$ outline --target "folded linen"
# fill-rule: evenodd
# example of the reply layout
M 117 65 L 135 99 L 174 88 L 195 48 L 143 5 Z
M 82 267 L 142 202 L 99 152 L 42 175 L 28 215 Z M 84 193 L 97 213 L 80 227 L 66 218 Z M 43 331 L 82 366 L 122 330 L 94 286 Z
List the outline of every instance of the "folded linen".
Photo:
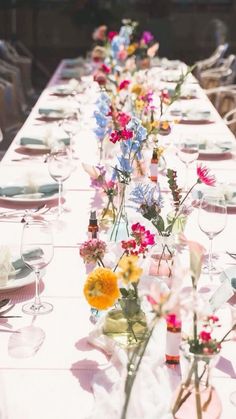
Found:
M 30 144 L 35 145 L 47 145 L 46 141 L 43 139 L 28 137 L 22 137 L 20 140 L 20 144 L 22 145 L 26 145 Z M 70 144 L 70 138 L 58 138 L 57 141 L 59 142 L 63 142 L 66 146 Z
M 9 276 L 15 279 L 20 279 L 28 275 L 32 272 L 32 269 L 24 263 L 23 259 L 22 258 L 18 258 L 12 262 L 12 265 L 16 272 L 15 274 Z M 27 256 L 28 261 L 32 256 L 32 258 L 39 257 L 42 255 L 43 250 L 39 248 L 34 250 L 25 253 Z
M 38 186 L 37 191 L 33 187 L 28 185 L 26 186 L 12 186 L 0 187 L 0 197 L 5 197 L 3 196 L 9 197 L 13 197 L 16 195 L 32 194 L 36 193 L 40 193 L 44 195 L 46 198 L 46 196 L 50 196 L 57 192 L 58 192 L 58 185 L 57 183 L 54 183 L 50 184 L 46 184 Z

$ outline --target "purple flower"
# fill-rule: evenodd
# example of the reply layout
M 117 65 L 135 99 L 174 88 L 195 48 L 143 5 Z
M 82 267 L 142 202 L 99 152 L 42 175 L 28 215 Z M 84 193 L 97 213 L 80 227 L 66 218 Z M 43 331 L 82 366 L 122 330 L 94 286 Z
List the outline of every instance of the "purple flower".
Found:
M 154 39 L 154 36 L 150 33 L 152 32 L 146 31 L 144 31 L 141 38 L 141 42 L 142 42 L 147 45 L 148 44 Z

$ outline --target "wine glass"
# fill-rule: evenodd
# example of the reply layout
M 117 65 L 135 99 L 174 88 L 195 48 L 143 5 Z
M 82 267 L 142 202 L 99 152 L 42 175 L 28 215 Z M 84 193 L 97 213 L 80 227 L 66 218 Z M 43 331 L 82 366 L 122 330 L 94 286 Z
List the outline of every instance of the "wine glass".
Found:
M 212 248 L 213 238 L 219 234 L 223 231 L 226 225 L 227 213 L 226 201 L 223 195 L 215 195 L 207 194 L 202 197 L 198 214 L 198 223 L 201 231 L 207 235 L 209 239 L 209 247 L 208 262 L 204 269 L 211 275 L 219 272 L 215 266 L 213 266 L 212 257 Z
M 189 168 L 190 164 L 197 160 L 199 155 L 199 145 L 197 141 L 193 139 L 187 138 L 183 139 L 182 138 L 178 145 L 177 152 L 179 158 L 185 165 L 185 181 L 184 190 L 186 191 L 188 190 L 188 186 Z
M 52 178 L 58 182 L 59 189 L 58 194 L 58 207 L 57 212 L 59 218 L 61 215 L 63 210 L 62 203 L 62 185 L 65 180 L 69 178 L 72 170 L 72 162 L 71 153 L 70 149 L 63 144 L 60 144 L 55 146 L 52 150 L 47 160 L 48 164 L 48 169 L 50 174 Z
M 48 223 L 44 221 L 31 221 L 24 224 L 21 242 L 21 255 L 23 262 L 35 272 L 35 298 L 33 303 L 31 302 L 23 305 L 22 309 L 24 313 L 33 315 L 44 314 L 51 312 L 53 308 L 52 304 L 46 302 L 42 302 L 39 295 L 40 271 L 50 263 L 53 257 L 53 251 L 54 253 L 52 232 Z

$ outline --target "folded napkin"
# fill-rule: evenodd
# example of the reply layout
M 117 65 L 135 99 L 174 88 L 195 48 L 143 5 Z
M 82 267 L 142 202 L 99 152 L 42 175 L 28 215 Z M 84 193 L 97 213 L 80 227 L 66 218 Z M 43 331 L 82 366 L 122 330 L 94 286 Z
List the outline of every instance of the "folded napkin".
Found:
M 40 107 L 38 110 L 39 114 L 48 115 L 53 112 L 54 113 L 58 114 L 58 116 L 63 115 L 65 113 L 65 109 L 60 107 L 52 106 L 49 105 L 49 106 Z
M 164 365 L 164 355 L 165 345 L 164 345 L 166 329 L 165 322 L 160 320 L 151 338 L 142 361 L 134 383 L 127 413 L 126 419 L 173 419 L 172 415 L 170 411 L 172 392 L 168 380 L 166 367 Z M 114 343 L 113 340 L 102 334 L 102 319 L 88 338 L 89 342 L 105 351 L 108 355 L 112 354 L 110 361 L 106 367 L 100 367 L 98 371 L 93 377 L 91 384 L 93 390 L 95 401 L 92 412 L 88 419 L 101 419 L 105 418 L 120 419 L 121 413 L 125 398 L 124 395 L 124 388 L 126 376 L 126 368 L 128 357 L 126 351 Z
M 83 65 L 84 63 L 84 58 L 82 57 L 78 57 L 76 58 L 70 59 L 66 59 L 65 62 L 66 66 L 74 67 L 75 66 Z
M 43 139 L 36 138 L 30 137 L 22 137 L 20 141 L 21 146 L 22 145 L 26 145 L 30 144 L 35 145 L 47 145 L 47 142 Z M 58 138 L 57 141 L 59 142 L 63 142 L 66 146 L 70 144 L 70 139 L 69 137 L 67 138 Z
M 0 187 L 0 196 L 13 197 L 16 195 L 32 194 L 37 193 L 43 194 L 46 198 L 46 196 L 50 196 L 58 192 L 58 185 L 57 183 L 54 183 L 50 184 L 46 184 L 38 186 L 36 191 L 35 187 L 31 186 L 12 186 Z
M 10 276 L 15 278 L 13 279 L 20 279 L 27 276 L 28 275 L 32 272 L 32 269 L 24 263 L 23 259 L 22 258 L 18 258 L 12 262 L 12 265 L 15 270 L 15 271 L 19 271 L 15 274 L 14 274 Z M 23 254 L 26 256 L 28 260 L 32 257 L 34 260 L 36 256 L 41 256 L 43 252 L 42 249 L 36 249 Z
M 62 69 L 61 74 L 60 74 L 62 78 L 76 78 L 76 79 L 80 78 L 81 74 L 81 69 L 78 67 L 71 69 L 66 68 Z
M 6 285 L 10 273 L 13 269 L 13 267 L 11 263 L 11 255 L 8 247 L 6 246 L 0 246 L 0 286 Z

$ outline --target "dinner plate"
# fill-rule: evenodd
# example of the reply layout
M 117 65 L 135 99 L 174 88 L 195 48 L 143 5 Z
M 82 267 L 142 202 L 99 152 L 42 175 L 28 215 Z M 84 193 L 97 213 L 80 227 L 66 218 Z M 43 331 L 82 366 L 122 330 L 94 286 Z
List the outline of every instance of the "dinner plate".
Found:
M 23 150 L 28 151 L 38 151 L 46 153 L 50 152 L 50 150 L 51 150 L 49 146 L 42 144 L 29 144 L 25 145 L 22 145 L 18 146 Z
M 207 193 L 208 195 L 212 194 L 212 196 L 216 195 L 216 193 L 220 195 L 220 194 L 224 195 L 225 198 L 228 211 L 229 213 L 231 209 L 234 213 L 236 209 L 236 184 L 230 184 L 228 185 L 219 185 L 214 188 L 210 187 L 207 188 L 205 185 L 199 185 L 198 188 L 195 188 L 192 193 L 193 197 L 197 200 L 201 200 L 203 196 L 203 195 Z
M 24 287 L 35 282 L 35 276 L 34 272 L 29 269 L 21 268 L 14 273 L 16 274 L 10 275 L 10 277 L 8 279 L 7 284 L 3 286 L 0 286 L 0 293 L 2 293 L 8 291 L 14 290 L 18 288 Z M 17 279 L 15 276 L 15 275 L 19 274 L 24 270 L 25 270 L 25 274 L 21 277 Z
M 42 193 L 28 194 L 24 194 L 16 195 L 12 197 L 2 196 L 0 196 L 0 201 L 2 201 L 12 203 L 25 203 L 30 204 L 34 203 L 34 204 L 38 202 L 39 203 L 45 203 L 49 202 L 58 198 L 58 192 L 56 192 L 49 196 L 44 196 L 44 194 Z

